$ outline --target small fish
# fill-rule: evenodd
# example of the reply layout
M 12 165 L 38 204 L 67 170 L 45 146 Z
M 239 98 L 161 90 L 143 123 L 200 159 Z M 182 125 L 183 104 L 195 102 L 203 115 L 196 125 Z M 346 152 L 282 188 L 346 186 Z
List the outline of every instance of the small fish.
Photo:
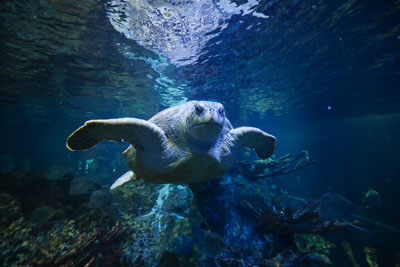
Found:
M 88 205 L 89 208 L 100 208 L 110 203 L 112 199 L 112 194 L 107 190 L 100 189 L 93 192 L 92 193 L 89 200 Z
M 112 195 L 111 208 L 115 210 L 117 210 L 122 213 L 123 212 L 127 212 L 129 209 L 128 201 L 124 197 L 122 194 L 114 193 Z
M 47 180 L 53 181 L 60 180 L 64 180 L 69 179 L 71 178 L 70 174 L 70 170 L 68 168 L 61 164 L 57 164 L 50 167 L 47 174 L 45 178 Z
M 376 190 L 370 189 L 368 191 L 364 193 L 364 196 L 362 202 L 364 207 L 367 208 L 376 207 L 380 207 L 381 203 L 381 200 L 380 195 Z
M 319 212 L 321 216 L 326 218 L 333 219 L 345 219 L 351 216 L 361 209 L 358 206 L 346 198 L 338 194 L 326 193 L 320 197 L 317 201 L 318 212 Z
M 36 224 L 42 224 L 47 222 L 57 214 L 57 210 L 49 206 L 43 206 L 33 210 L 29 219 L 29 223 Z
M 94 183 L 86 176 L 81 176 L 74 178 L 70 183 L 69 194 L 74 195 L 78 195 L 88 193 L 93 187 Z

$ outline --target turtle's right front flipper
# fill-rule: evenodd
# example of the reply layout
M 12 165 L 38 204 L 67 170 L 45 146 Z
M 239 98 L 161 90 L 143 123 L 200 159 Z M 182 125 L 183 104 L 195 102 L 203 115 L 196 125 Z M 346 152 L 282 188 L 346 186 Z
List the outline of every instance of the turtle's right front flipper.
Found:
M 85 124 L 72 133 L 68 138 L 66 144 L 67 148 L 71 150 L 86 150 L 91 148 L 102 141 L 117 141 L 119 142 L 124 141 L 134 145 L 135 147 L 150 148 L 154 149 L 153 151 L 161 150 L 165 142 L 166 138 L 164 131 L 155 124 L 145 120 L 133 118 L 118 118 L 120 119 L 97 120 L 92 120 L 85 122 Z

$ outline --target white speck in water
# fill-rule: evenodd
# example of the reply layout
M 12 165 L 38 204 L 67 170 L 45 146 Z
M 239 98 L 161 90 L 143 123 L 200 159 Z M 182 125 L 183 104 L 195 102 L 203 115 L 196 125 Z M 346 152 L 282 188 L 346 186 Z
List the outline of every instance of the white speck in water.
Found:
M 327 109 L 330 110 L 333 108 L 329 105 L 328 107 L 327 105 Z

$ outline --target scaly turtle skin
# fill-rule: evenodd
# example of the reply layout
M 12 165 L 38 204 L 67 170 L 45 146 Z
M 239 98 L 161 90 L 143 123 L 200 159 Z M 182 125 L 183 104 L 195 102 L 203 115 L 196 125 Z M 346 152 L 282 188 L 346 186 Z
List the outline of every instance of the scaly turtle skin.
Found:
M 102 120 L 92 120 L 88 121 L 69 136 L 66 145 L 71 150 L 87 150 L 104 140 L 126 142 L 131 144 L 123 153 L 130 169 L 139 177 L 151 182 L 160 184 L 169 183 L 191 183 L 204 181 L 212 179 L 227 172 L 235 160 L 238 148 L 243 146 L 255 150 L 258 156 L 263 159 L 270 157 L 274 152 L 276 140 L 274 136 L 268 134 L 257 128 L 249 127 L 241 127 L 234 129 L 229 121 L 225 116 L 223 105 L 217 102 L 199 101 L 191 101 L 164 110 L 152 117 L 149 121 L 133 118 L 125 118 Z

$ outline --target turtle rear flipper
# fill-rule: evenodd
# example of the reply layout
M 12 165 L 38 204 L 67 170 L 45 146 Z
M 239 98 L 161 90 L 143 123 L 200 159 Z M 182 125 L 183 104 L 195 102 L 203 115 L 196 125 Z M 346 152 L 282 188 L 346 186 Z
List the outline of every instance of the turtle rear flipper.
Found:
M 135 173 L 134 175 L 133 171 L 128 171 L 116 180 L 115 180 L 113 184 L 111 185 L 110 190 L 112 190 L 126 183 L 134 180 L 135 178 Z
M 71 150 L 88 150 L 97 144 L 102 141 L 115 141 L 120 142 L 125 141 L 137 147 L 141 147 L 145 149 L 153 149 L 153 151 L 159 151 L 161 150 L 166 139 L 164 131 L 154 124 L 145 120 L 133 118 L 122 118 L 118 119 L 98 120 L 92 120 L 85 122 L 85 124 L 72 133 L 68 138 L 66 144 L 67 148 Z
M 257 128 L 251 127 L 238 127 L 240 128 L 232 129 L 229 133 L 234 139 L 235 145 L 243 146 L 247 147 L 251 149 L 255 149 L 257 156 L 263 159 L 267 159 L 269 157 L 274 153 L 275 149 L 276 138 L 273 136 Z

